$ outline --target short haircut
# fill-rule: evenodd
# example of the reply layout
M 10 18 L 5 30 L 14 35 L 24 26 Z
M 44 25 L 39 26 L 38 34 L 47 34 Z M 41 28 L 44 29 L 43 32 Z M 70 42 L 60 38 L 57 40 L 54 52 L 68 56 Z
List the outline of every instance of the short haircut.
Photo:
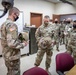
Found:
M 18 8 L 14 7 L 9 10 L 9 15 L 11 15 L 13 13 L 19 13 L 20 12 Z
M 47 15 L 45 15 L 44 18 L 46 18 L 50 19 L 51 18 Z

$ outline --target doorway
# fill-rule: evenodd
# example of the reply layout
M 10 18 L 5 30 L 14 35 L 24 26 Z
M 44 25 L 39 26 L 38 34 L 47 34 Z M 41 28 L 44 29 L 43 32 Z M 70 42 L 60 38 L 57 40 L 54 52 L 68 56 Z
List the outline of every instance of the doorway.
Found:
M 53 24 L 56 18 L 57 18 L 60 23 L 60 15 L 57 15 L 53 14 Z
M 35 25 L 37 29 L 42 23 L 42 14 L 40 13 L 30 13 L 30 22 L 31 20 L 30 24 L 33 25 Z

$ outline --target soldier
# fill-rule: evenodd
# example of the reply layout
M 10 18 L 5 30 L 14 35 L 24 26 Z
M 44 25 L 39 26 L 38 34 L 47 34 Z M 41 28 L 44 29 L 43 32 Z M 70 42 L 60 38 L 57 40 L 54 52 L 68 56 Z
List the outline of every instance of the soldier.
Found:
M 67 22 L 64 33 L 65 37 L 65 46 L 67 50 L 67 46 L 69 37 L 70 31 L 71 31 L 73 27 L 72 28 L 73 24 L 72 26 L 72 20 L 73 19 L 69 18 L 68 17 Z
M 45 63 L 47 73 L 48 72 L 50 65 L 51 61 L 52 51 L 53 47 L 52 49 L 52 42 L 53 44 L 52 39 L 52 32 L 54 28 L 49 24 L 49 20 L 50 20 L 49 16 L 45 15 L 47 16 L 44 16 L 44 22 L 36 31 L 35 35 L 38 45 L 38 50 L 36 59 L 35 64 L 35 66 L 39 66 L 43 58 L 45 52 L 46 54 L 46 62 Z
M 68 42 L 67 51 L 67 53 L 72 54 L 73 54 L 74 62 L 76 65 L 76 19 L 73 23 L 73 29 L 70 34 L 70 38 Z
M 65 38 L 64 33 L 66 24 L 66 20 L 64 18 L 63 20 L 60 27 L 60 44 L 64 44 L 65 42 Z
M 1 29 L 1 42 L 3 49 L 2 54 L 4 58 L 6 67 L 7 67 L 7 71 L 8 71 L 7 75 L 20 75 L 20 58 L 21 52 L 20 54 L 20 49 L 25 47 L 27 44 L 27 43 L 25 40 L 22 44 L 19 40 L 18 37 L 18 30 L 17 25 L 13 22 L 16 21 L 18 19 L 19 15 L 19 9 L 18 9 L 15 7 L 14 7 L 9 10 L 9 14 L 7 20 L 2 24 Z
M 54 34 L 55 39 L 56 43 L 56 50 L 59 51 L 59 40 L 60 36 L 59 38 L 60 34 L 60 24 L 58 23 L 58 19 L 55 19 L 55 23 L 53 24 L 55 29 Z

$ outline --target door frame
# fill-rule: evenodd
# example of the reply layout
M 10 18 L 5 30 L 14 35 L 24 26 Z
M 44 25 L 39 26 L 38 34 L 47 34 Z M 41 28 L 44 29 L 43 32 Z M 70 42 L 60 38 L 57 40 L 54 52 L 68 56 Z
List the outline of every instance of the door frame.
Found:
M 32 12 L 30 12 L 30 25 L 32 25 L 31 13 L 32 14 L 36 14 L 41 15 L 41 22 L 42 24 L 43 14 L 42 13 Z

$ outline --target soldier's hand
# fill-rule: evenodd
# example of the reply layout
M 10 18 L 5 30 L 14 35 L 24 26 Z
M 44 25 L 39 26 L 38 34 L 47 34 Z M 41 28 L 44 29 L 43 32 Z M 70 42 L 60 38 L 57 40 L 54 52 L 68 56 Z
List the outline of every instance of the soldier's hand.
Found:
M 29 41 L 24 41 L 23 44 L 24 42 L 26 47 L 28 43 L 29 45 Z
M 53 47 L 56 43 L 56 41 L 52 41 L 52 45 Z
M 29 44 L 29 40 L 28 39 L 27 44 Z

